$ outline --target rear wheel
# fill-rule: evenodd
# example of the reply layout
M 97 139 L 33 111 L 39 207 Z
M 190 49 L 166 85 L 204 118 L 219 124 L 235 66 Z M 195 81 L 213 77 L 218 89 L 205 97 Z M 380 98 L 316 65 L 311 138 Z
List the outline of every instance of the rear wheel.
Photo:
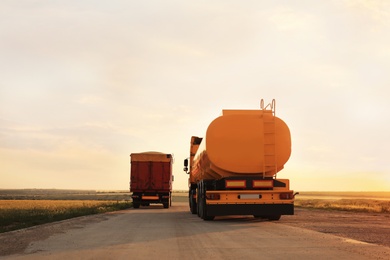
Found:
M 198 217 L 201 217 L 201 197 L 200 192 L 201 194 L 200 189 L 201 191 L 200 187 L 201 187 L 200 183 L 198 183 L 196 196 L 197 196 L 196 212 Z
M 200 189 L 198 189 L 198 194 L 200 194 L 200 198 L 197 203 L 201 205 L 198 208 L 199 211 L 200 209 L 200 216 L 204 221 L 212 220 L 216 217 L 214 216 L 210 216 L 207 214 L 206 195 L 206 189 L 205 184 L 202 180 L 200 187 Z
M 139 208 L 140 207 L 140 203 L 138 202 L 133 202 L 133 208 Z
M 214 220 L 215 216 L 204 216 L 203 220 L 204 219 L 206 221 Z
M 267 216 L 267 218 L 271 221 L 275 221 L 280 220 L 281 216 L 282 215 L 273 215 L 271 216 Z
M 194 195 L 196 195 L 196 191 L 195 189 L 191 189 L 189 193 L 189 197 L 190 211 L 192 214 L 196 214 L 197 212 L 197 207 L 196 198 L 195 200 Z

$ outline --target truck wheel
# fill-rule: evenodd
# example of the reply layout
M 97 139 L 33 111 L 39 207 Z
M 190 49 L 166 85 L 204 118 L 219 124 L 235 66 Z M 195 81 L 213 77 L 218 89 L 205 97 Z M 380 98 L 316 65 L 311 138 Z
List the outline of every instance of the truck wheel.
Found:
M 281 217 L 281 215 L 274 215 L 266 217 L 271 221 L 276 221 L 280 219 Z
M 195 203 L 192 199 L 191 204 L 190 211 L 192 214 L 196 214 L 197 212 L 197 208 L 196 201 Z
M 202 219 L 203 219 L 204 213 L 204 206 L 203 199 L 204 201 L 202 194 L 203 190 L 203 186 L 201 181 L 198 185 L 197 200 L 197 215 Z
M 191 205 L 192 207 L 191 203 L 192 201 L 191 200 L 192 190 L 190 189 L 188 193 L 188 199 L 190 211 L 191 211 Z
M 196 214 L 197 212 L 197 205 L 196 201 L 193 196 L 195 192 L 195 190 L 191 190 L 189 200 L 190 207 L 190 211 L 192 214 Z
M 169 208 L 169 202 L 164 202 L 163 205 L 164 208 Z
M 204 219 L 205 221 L 209 221 L 214 220 L 215 216 L 205 216 Z
M 133 208 L 139 208 L 140 207 L 140 203 L 136 202 L 133 202 Z
M 197 208 L 196 212 L 198 217 L 201 217 L 201 203 L 200 188 L 200 183 L 198 183 L 197 192 L 198 190 L 197 195 L 197 201 L 198 203 L 196 205 L 196 210 Z
M 213 220 L 215 216 L 209 216 L 207 213 L 206 196 L 206 190 L 205 185 L 202 181 L 201 185 L 201 189 L 198 189 L 198 193 L 202 194 L 200 200 L 198 200 L 198 204 L 200 204 L 200 207 L 197 209 L 201 211 L 200 213 L 200 216 L 204 221 Z

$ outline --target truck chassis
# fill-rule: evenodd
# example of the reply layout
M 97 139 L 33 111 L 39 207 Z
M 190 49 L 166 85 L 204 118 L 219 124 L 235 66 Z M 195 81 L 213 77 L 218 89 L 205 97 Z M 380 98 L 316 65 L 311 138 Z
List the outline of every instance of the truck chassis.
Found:
M 202 180 L 195 185 L 191 185 L 189 192 L 189 206 L 192 214 L 196 214 L 201 218 L 205 220 L 213 220 L 215 216 L 236 215 L 252 215 L 257 218 L 266 218 L 270 220 L 279 220 L 282 215 L 294 215 L 294 192 L 288 189 L 288 180 L 266 179 L 267 183 L 272 183 L 272 187 L 263 189 L 255 189 L 251 188 L 247 189 L 234 188 L 228 189 L 221 186 L 228 181 L 237 181 L 237 178 L 225 178 L 220 180 Z M 240 177 L 238 181 L 251 184 L 255 181 L 261 182 L 265 179 L 261 179 L 250 177 Z
M 166 192 L 156 193 L 155 193 L 134 192 L 133 191 L 132 198 L 133 202 L 133 206 L 134 208 L 138 208 L 142 205 L 143 206 L 148 206 L 151 204 L 163 204 L 164 209 L 165 208 L 169 208 L 171 205 L 171 192 L 167 193 Z

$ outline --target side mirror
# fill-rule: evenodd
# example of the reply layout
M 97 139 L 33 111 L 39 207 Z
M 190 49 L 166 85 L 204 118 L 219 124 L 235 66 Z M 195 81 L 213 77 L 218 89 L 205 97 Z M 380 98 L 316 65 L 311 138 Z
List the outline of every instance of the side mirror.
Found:
M 188 158 L 184 160 L 184 166 L 183 170 L 188 174 Z

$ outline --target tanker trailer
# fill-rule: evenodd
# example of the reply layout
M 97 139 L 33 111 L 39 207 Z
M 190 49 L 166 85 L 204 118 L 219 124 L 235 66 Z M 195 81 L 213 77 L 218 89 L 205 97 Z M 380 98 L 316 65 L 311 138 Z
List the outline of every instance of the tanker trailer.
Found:
M 134 153 L 130 154 L 130 162 L 131 166 L 130 173 L 130 192 L 132 192 L 133 208 L 139 208 L 141 204 L 143 206 L 148 206 L 152 203 L 163 204 L 163 208 L 168 208 L 171 204 L 172 182 L 173 181 L 172 170 L 173 157 L 172 154 L 168 154 L 157 152 L 144 152 L 142 153 Z
M 212 220 L 215 216 L 236 215 L 252 215 L 259 218 L 266 218 L 270 220 L 279 220 L 282 215 L 294 215 L 294 192 L 289 188 L 289 179 L 278 179 L 277 174 L 284 166 L 291 154 L 291 139 L 289 129 L 285 122 L 275 116 L 275 100 L 265 106 L 262 99 L 260 109 L 254 110 L 223 110 L 222 115 L 211 122 L 207 129 L 205 137 L 192 136 L 190 146 L 190 157 L 184 160 L 184 170 L 189 176 L 189 205 L 191 213 L 196 214 L 204 220 Z

